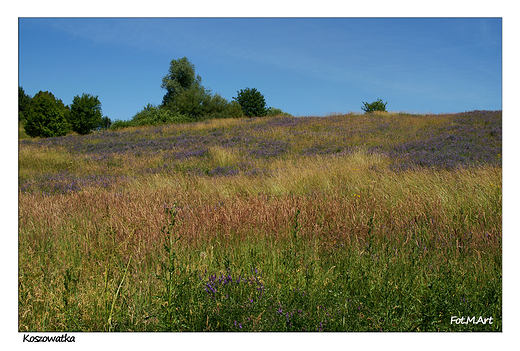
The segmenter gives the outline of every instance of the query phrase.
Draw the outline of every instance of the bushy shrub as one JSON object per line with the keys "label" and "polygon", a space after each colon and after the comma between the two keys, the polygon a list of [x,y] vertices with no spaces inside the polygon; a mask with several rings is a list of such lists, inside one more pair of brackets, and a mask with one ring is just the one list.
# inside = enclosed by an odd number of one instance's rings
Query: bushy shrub
{"label": "bushy shrub", "polygon": [[142,110],[138,112],[128,121],[116,120],[111,124],[110,129],[114,130],[129,127],[149,125],[174,124],[194,122],[193,119],[181,114],[151,104],[147,104]]}
{"label": "bushy shrub", "polygon": [[270,107],[267,111],[267,116],[280,116],[289,117],[293,117],[292,115],[277,108]]}
{"label": "bushy shrub", "polygon": [[386,106],[388,102],[382,103],[384,102],[380,99],[376,100],[376,101],[371,103],[363,102],[362,110],[366,112],[364,113],[368,113],[376,111],[386,111]]}
{"label": "bushy shrub", "polygon": [[137,113],[132,117],[131,122],[133,126],[150,125],[170,124],[177,123],[185,123],[192,122],[193,119],[181,114],[149,104],[143,108],[144,109]]}
{"label": "bushy shrub", "polygon": [[235,101],[230,102],[218,94],[214,94],[211,98],[206,106],[204,114],[203,119],[233,118],[239,118],[244,116],[242,109],[239,103]]}
{"label": "bushy shrub", "polygon": [[216,118],[238,118],[244,116],[241,106],[235,101],[230,102],[218,94],[212,95],[210,90],[197,86],[193,86],[179,94],[178,94],[175,101],[161,108],[162,111],[168,111],[175,115],[181,115],[186,116],[188,122],[204,120]]}

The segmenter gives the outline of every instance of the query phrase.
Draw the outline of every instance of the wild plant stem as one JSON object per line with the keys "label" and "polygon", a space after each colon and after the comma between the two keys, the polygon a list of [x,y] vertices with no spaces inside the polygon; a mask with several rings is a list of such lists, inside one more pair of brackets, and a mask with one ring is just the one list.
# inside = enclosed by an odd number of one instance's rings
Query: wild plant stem
{"label": "wild plant stem", "polygon": [[131,261],[131,255],[125,269],[125,271],[122,279],[114,296],[109,317],[107,322],[109,327],[109,331],[112,331],[112,316],[115,304],[125,278]]}

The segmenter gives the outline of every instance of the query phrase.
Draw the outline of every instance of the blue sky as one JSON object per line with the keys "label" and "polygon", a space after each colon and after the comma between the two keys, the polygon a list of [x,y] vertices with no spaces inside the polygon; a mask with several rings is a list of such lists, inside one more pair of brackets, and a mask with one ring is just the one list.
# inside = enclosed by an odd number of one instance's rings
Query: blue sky
{"label": "blue sky", "polygon": [[165,91],[160,87],[163,76],[167,74],[170,61],[186,56],[195,66],[204,86],[230,100],[237,95],[237,90],[248,87],[258,89],[265,97],[268,106],[279,108],[296,116],[323,115],[335,112],[361,112],[362,101],[371,102],[381,97],[387,103],[387,110],[423,113],[436,113],[502,109],[502,18],[22,18],[18,19],[19,29],[19,84],[31,97],[40,90],[49,91],[69,105],[74,96],[86,93],[99,96],[104,114],[112,119],[129,119],[147,104],[160,104]]}

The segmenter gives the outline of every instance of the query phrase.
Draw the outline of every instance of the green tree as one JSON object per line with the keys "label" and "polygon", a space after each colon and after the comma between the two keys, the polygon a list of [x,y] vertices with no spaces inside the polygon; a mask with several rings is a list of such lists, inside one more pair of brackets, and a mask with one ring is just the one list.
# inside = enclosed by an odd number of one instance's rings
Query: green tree
{"label": "green tree", "polygon": [[25,114],[26,121],[24,127],[27,134],[31,137],[53,137],[66,135],[70,130],[70,126],[68,122],[68,116],[70,112],[68,107],[64,105],[60,99],[56,99],[53,94],[47,91],[40,91],[32,98]]}
{"label": "green tree", "polygon": [[264,96],[255,88],[248,88],[237,91],[237,97],[232,98],[239,103],[242,109],[244,114],[249,117],[260,116],[266,116],[268,112]]}
{"label": "green tree", "polygon": [[386,111],[386,106],[388,102],[382,103],[384,102],[380,99],[378,99],[378,100],[369,104],[367,102],[363,102],[362,110],[366,112],[364,113],[368,113],[376,111]]}
{"label": "green tree", "polygon": [[202,88],[201,83],[201,77],[195,74],[195,66],[185,57],[175,60],[175,59],[170,62],[169,70],[167,75],[163,77],[161,88],[166,89],[166,94],[164,95],[162,105],[166,107],[166,106],[177,103],[177,100],[181,94],[191,88]]}
{"label": "green tree", "polygon": [[28,108],[31,101],[31,97],[25,93],[23,87],[19,87],[19,109],[18,107],[19,113],[19,121],[24,123],[25,119],[25,114]]}
{"label": "green tree", "polygon": [[102,114],[101,103],[98,98],[98,96],[94,96],[89,94],[83,93],[82,96],[74,96],[70,111],[70,116],[69,118],[72,130],[81,135],[89,134],[91,131],[100,127],[102,123]]}
{"label": "green tree", "polygon": [[205,114],[211,99],[211,92],[202,86],[201,81],[201,77],[195,73],[195,66],[185,56],[184,58],[171,60],[168,74],[163,78],[161,87],[166,90],[162,103],[161,108],[166,109],[176,114],[183,115],[194,120],[200,119]]}

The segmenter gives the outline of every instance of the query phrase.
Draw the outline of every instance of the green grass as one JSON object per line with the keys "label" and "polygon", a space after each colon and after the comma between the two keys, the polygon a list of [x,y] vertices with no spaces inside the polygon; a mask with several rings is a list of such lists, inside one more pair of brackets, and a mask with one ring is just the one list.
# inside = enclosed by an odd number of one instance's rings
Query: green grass
{"label": "green grass", "polygon": [[[247,155],[243,145],[231,148],[211,145],[205,155],[175,161],[173,170],[150,173],[138,171],[165,163],[163,155],[146,157],[120,154],[110,156],[111,169],[105,159],[95,160],[85,152],[74,153],[61,145],[20,145],[20,177],[31,181],[32,188],[19,194],[19,331],[439,331],[502,331],[502,310],[501,167],[493,164],[467,165],[456,169],[422,168],[394,171],[390,167],[396,160],[358,145],[353,152],[328,155],[304,155],[297,152],[324,140],[336,126],[338,116],[313,121],[309,133],[324,133],[293,145],[285,154],[268,158],[255,158]],[[79,178],[89,174],[122,173],[130,177],[102,186],[93,183],[68,193],[36,191],[41,174],[60,174],[66,171]],[[277,119],[228,120],[169,127],[169,131],[205,136],[218,130],[225,136]],[[216,176],[209,172],[217,167],[227,167],[248,162],[265,173],[240,172]],[[404,116],[417,125],[444,126],[449,116]],[[373,133],[364,144],[389,143],[398,130],[390,128]],[[493,324],[451,324],[451,316],[493,318]],[[278,141],[289,135],[276,126],[262,133]],[[147,139],[152,129],[140,128]],[[205,167],[207,174],[190,172]]]}

